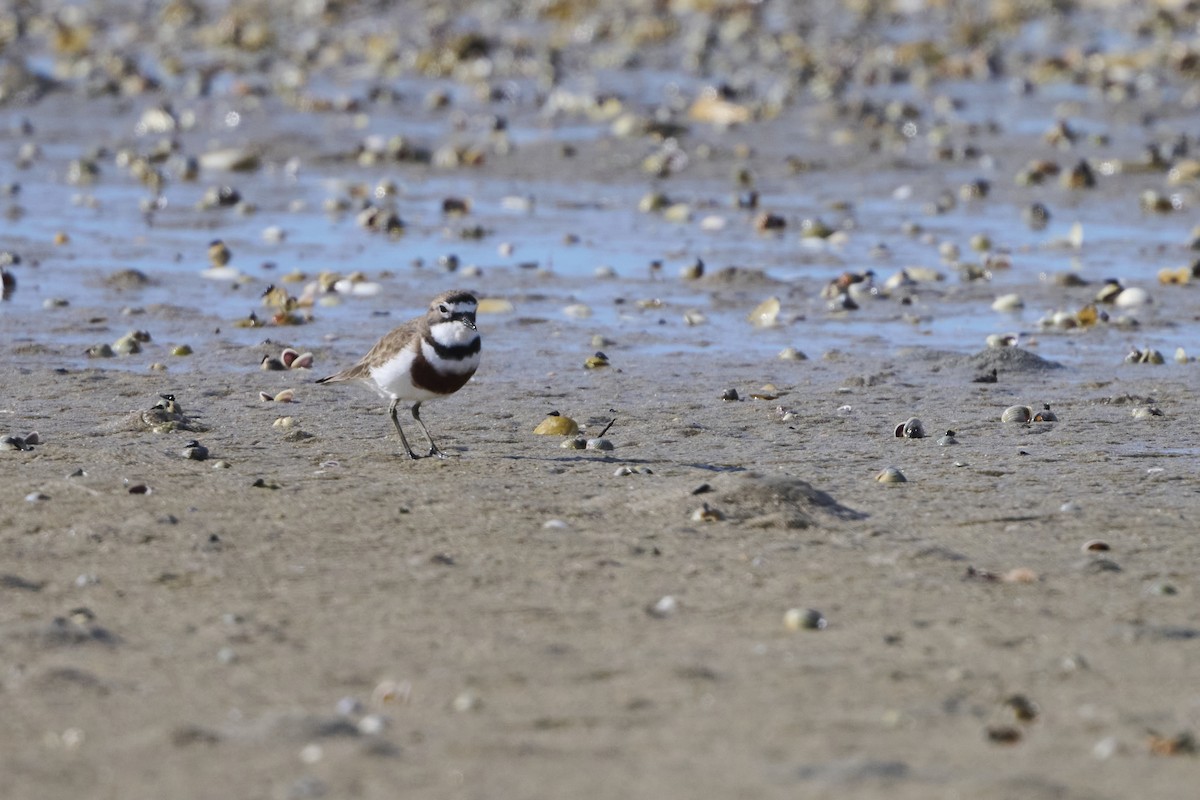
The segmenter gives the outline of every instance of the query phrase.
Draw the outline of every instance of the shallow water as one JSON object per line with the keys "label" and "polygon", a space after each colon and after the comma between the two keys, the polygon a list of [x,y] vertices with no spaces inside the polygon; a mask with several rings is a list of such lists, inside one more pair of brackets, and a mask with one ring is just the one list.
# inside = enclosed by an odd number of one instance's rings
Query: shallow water
{"label": "shallow water", "polygon": [[[531,86],[512,86],[508,136],[516,149],[540,154],[514,168],[440,170],[402,165],[359,167],[348,155],[367,135],[404,135],[433,148],[443,141],[483,142],[492,109],[449,82],[409,80],[395,86],[408,103],[370,108],[370,113],[297,113],[268,98],[254,102],[221,93],[185,104],[198,121],[177,136],[185,153],[237,145],[264,150],[264,168],[250,174],[204,173],[193,183],[170,179],[154,213],[141,211],[150,193],[113,162],[122,146],[145,152],[160,137],[135,133],[145,102],[92,100],[86,132],[79,129],[75,100],[54,95],[35,106],[4,111],[0,183],[21,185],[2,245],[24,255],[15,270],[20,288],[4,308],[29,315],[32,338],[46,344],[91,342],[95,335],[48,322],[61,310],[40,310],[49,297],[100,310],[163,303],[187,304],[226,321],[222,335],[245,343],[263,338],[263,330],[239,331],[231,323],[261,309],[257,295],[287,272],[362,271],[382,283],[381,296],[316,309],[329,325],[286,332],[294,338],[358,331],[364,308],[375,314],[394,309],[396,320],[420,310],[425,292],[411,285],[465,283],[491,295],[529,294],[517,313],[559,317],[566,303],[585,302],[594,312],[580,330],[653,333],[641,346],[687,350],[730,347],[758,356],[791,344],[812,355],[858,346],[891,349],[917,345],[974,353],[990,333],[1019,333],[1045,357],[1070,362],[1084,351],[1106,353],[1116,362],[1133,345],[1171,351],[1196,341],[1200,322],[1188,309],[1192,287],[1157,287],[1156,271],[1189,263],[1187,214],[1145,214],[1137,208],[1137,194],[1147,188],[1166,190],[1161,172],[1100,177],[1101,188],[1071,194],[1050,178],[1045,186],[1016,190],[1011,176],[1032,155],[1057,158],[1065,167],[1085,155],[1137,160],[1146,130],[1128,115],[1107,117],[1089,89],[1057,84],[1025,97],[1004,83],[945,83],[937,91],[961,103],[941,121],[962,142],[969,127],[997,123],[996,131],[976,135],[985,154],[966,161],[931,161],[925,139],[931,126],[922,119],[906,152],[856,163],[828,146],[823,126],[799,111],[723,135],[694,123],[693,131],[715,142],[711,164],[697,163],[671,178],[634,180],[637,160],[657,147],[612,140],[608,122],[569,117],[550,120],[539,114]],[[912,265],[938,268],[947,279],[919,290],[911,305],[869,300],[858,311],[832,314],[817,293],[841,271],[873,269],[879,280]],[[1056,309],[1078,310],[1108,276],[1150,289],[1157,303],[1129,312],[1141,327],[1042,332],[1038,321]],[[353,185],[374,186],[386,178],[398,186],[395,206],[408,227],[396,240],[359,229],[352,213],[327,214],[321,205]],[[601,72],[585,81],[645,104],[693,95],[698,83],[680,72]],[[742,290],[744,306],[728,307],[701,285],[681,282],[676,273],[697,257],[713,272],[732,265],[765,271],[784,285]],[[778,236],[755,233],[752,212],[733,207],[731,145],[750,143],[762,210],[782,214],[790,225]],[[975,234],[987,235],[1012,263],[985,282],[966,283],[938,256],[939,243],[957,243],[965,263],[979,260],[966,243]],[[580,145],[591,158],[609,141],[631,167],[610,179],[598,179],[556,153],[562,144]],[[1041,133],[1066,115],[1083,132],[1109,135],[1106,146],[1058,154],[1041,143]],[[207,244],[218,237],[230,245],[245,285],[201,279]],[[637,210],[638,200],[653,187],[693,206],[690,220],[678,224]],[[258,209],[252,214],[195,208],[205,189],[232,184]],[[926,204],[976,178],[992,184],[992,196],[929,214]],[[825,167],[796,176],[779,169],[778,154],[791,148],[827,149]],[[771,294],[783,295],[782,329],[753,331],[744,320],[752,306]],[[157,282],[135,292],[116,293],[101,286],[100,277],[123,268],[139,269]],[[92,185],[67,185],[68,162],[94,150],[102,173]],[[817,217],[845,233],[840,244],[800,239],[798,222]],[[1020,207],[1038,198],[1053,209],[1051,223],[1034,232],[1021,221]],[[446,89],[455,103],[451,116],[412,107],[431,88]],[[903,85],[862,91],[862,99],[928,101],[921,91]],[[433,279],[439,258],[451,254],[482,273]],[[365,81],[316,84],[318,97],[358,96]],[[989,309],[993,297],[1011,291],[1026,298],[1024,309],[1003,315]],[[38,141],[42,153],[26,169],[15,166],[16,149],[26,141]],[[1049,275],[1075,272],[1091,285],[1070,291],[1053,286]],[[461,219],[440,212],[445,197],[467,198],[472,212]],[[682,310],[700,309],[709,321],[693,329],[681,323]],[[1196,114],[1172,111],[1160,139]],[[705,231],[699,221],[713,215],[726,219],[721,231]],[[283,242],[264,242],[262,231],[274,225],[286,232]],[[1074,223],[1084,227],[1082,247],[1066,244]],[[632,310],[636,300],[663,300],[662,309]],[[478,241],[458,234],[471,225],[486,231]],[[367,320],[361,338],[370,341],[380,324]],[[614,280],[594,277],[600,266],[614,270]],[[60,231],[70,236],[69,245],[49,245]],[[904,233],[906,223],[920,224],[922,235]]]}

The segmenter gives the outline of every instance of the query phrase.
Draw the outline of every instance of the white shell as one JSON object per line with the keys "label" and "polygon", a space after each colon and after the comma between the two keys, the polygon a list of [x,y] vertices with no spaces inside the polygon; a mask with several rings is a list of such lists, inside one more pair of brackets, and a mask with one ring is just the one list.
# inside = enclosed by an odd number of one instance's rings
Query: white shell
{"label": "white shell", "polygon": [[1029,406],[1015,405],[1007,408],[1002,414],[1001,420],[1004,422],[1028,423],[1033,418],[1033,414],[1032,410]]}
{"label": "white shell", "polygon": [[1024,303],[1020,295],[1013,293],[998,296],[991,306],[992,310],[1000,312],[1008,312],[1017,310],[1024,307]]}
{"label": "white shell", "polygon": [[1123,290],[1116,296],[1114,303],[1117,307],[1124,308],[1133,308],[1148,304],[1152,302],[1148,292],[1144,289],[1140,287],[1131,287]]}

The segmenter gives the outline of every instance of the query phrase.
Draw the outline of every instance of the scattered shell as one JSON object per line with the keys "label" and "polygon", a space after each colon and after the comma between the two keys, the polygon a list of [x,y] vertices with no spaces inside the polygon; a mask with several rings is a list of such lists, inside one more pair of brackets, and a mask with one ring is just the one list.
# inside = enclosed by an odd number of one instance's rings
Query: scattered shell
{"label": "scattered shell", "polygon": [[1001,420],[1006,423],[1029,423],[1033,418],[1033,412],[1030,406],[1015,405],[1007,408],[1002,414]]}
{"label": "scattered shell", "polygon": [[1183,285],[1189,283],[1193,277],[1192,267],[1184,266],[1175,269],[1167,268],[1160,269],[1157,274],[1159,283],[1165,285]]}
{"label": "scattered shell", "polygon": [[537,435],[550,435],[562,437],[574,436],[578,431],[578,426],[575,420],[555,412],[548,416],[534,429],[533,433]]}
{"label": "scattered shell", "polygon": [[795,632],[801,630],[824,630],[829,623],[819,610],[811,609],[791,608],[786,611],[783,617],[784,626],[788,631]]}
{"label": "scattered shell", "polygon": [[1133,348],[1126,356],[1124,361],[1131,364],[1135,363],[1160,365],[1165,363],[1165,359],[1160,351],[1150,348],[1140,350]]}
{"label": "scattered shell", "polygon": [[788,347],[778,353],[778,358],[782,360],[798,361],[807,360],[807,357],[804,353],[793,347]]}
{"label": "scattered shell", "polygon": [[940,446],[949,446],[956,445],[959,443],[956,437],[955,431],[951,430],[947,430],[945,434],[938,439],[937,444]]}
{"label": "scattered shell", "polygon": [[151,410],[161,410],[164,414],[176,416],[182,414],[181,406],[174,394],[160,394],[159,398],[151,408]]}
{"label": "scattered shell", "polygon": [[1182,347],[1177,347],[1175,352],[1174,359],[1177,363],[1188,363],[1189,359],[1187,355],[1186,350]]}
{"label": "scattered shell", "polygon": [[135,333],[132,332],[122,337],[115,342],[112,347],[113,351],[122,355],[130,355],[140,353],[142,349],[141,342]]}
{"label": "scattered shell", "polygon": [[173,346],[171,350],[171,355],[176,356],[187,356],[193,354],[193,350],[191,346],[187,344]]}
{"label": "scattered shell", "polygon": [[606,438],[592,438],[586,440],[585,449],[589,450],[606,451],[610,451],[614,449],[612,442]]}
{"label": "scattered shell", "polygon": [[777,324],[777,322],[781,307],[780,301],[778,297],[772,296],[762,302],[749,314],[748,319],[752,324],[758,327],[771,327]]}
{"label": "scattered shell", "polygon": [[890,484],[902,483],[907,482],[907,478],[899,468],[893,467],[887,467],[875,476],[875,480],[881,483]]}
{"label": "scattered shell", "polygon": [[1029,568],[1023,567],[1019,567],[1010,570],[1001,576],[1001,581],[1007,583],[1027,584],[1036,582],[1040,579],[1036,572]]}
{"label": "scattered shell", "polygon": [[310,369],[313,365],[314,355],[310,352],[301,353],[291,348],[286,348],[281,352],[280,360],[284,366],[289,369]]}
{"label": "scattered shell", "polygon": [[581,303],[577,303],[564,307],[563,312],[566,316],[578,319],[584,319],[590,317],[592,314],[590,307]]}
{"label": "scattered shell", "polygon": [[1035,422],[1057,422],[1058,420],[1057,416],[1050,409],[1049,404],[1044,404],[1043,409],[1033,414],[1032,421]]}
{"label": "scattered shell", "polygon": [[1150,734],[1148,745],[1151,754],[1161,756],[1173,756],[1183,754],[1194,754],[1198,749],[1193,735],[1188,732],[1182,732],[1172,737],[1167,737],[1154,733]]}
{"label": "scattered shell", "polygon": [[477,308],[477,314],[500,314],[513,313],[515,309],[513,303],[506,299],[500,298],[480,298]]}
{"label": "scattered shell", "polygon": [[926,434],[922,423],[918,418],[912,417],[896,426],[895,431],[895,437],[900,438],[917,439],[924,438]]}
{"label": "scattered shell", "polygon": [[108,358],[115,357],[116,354],[111,346],[105,343],[89,347],[85,352],[86,358]]}
{"label": "scattered shell", "polygon": [[199,165],[202,169],[216,171],[249,172],[257,170],[261,164],[261,159],[258,153],[250,149],[234,147],[215,150],[201,154],[198,158]]}
{"label": "scattered shell", "polygon": [[1016,347],[1019,343],[1019,336],[1016,334],[991,334],[986,339],[986,343],[989,348],[999,348]]}
{"label": "scattered shell", "polygon": [[723,391],[721,397],[722,400],[727,402],[739,400],[739,394],[735,388],[730,388]]}
{"label": "scattered shell", "polygon": [[203,461],[207,459],[209,454],[208,448],[200,444],[198,441],[193,440],[188,442],[181,451],[181,455],[186,458],[192,460]]}
{"label": "scattered shell", "polygon": [[566,439],[559,445],[564,449],[582,450],[586,448],[588,440],[582,435]]}
{"label": "scattered shell", "polygon": [[996,298],[991,307],[993,311],[1004,312],[1009,312],[1024,308],[1024,303],[1020,295],[1013,293],[1009,293]]}
{"label": "scattered shell", "polygon": [[989,726],[986,730],[986,735],[989,741],[999,744],[1017,744],[1022,738],[1022,732],[1017,728],[1010,726]]}
{"label": "scattered shell", "polygon": [[1165,415],[1158,407],[1142,406],[1132,409],[1131,415],[1134,419],[1143,420],[1158,418]]}
{"label": "scattered shell", "polygon": [[698,258],[691,263],[686,265],[680,269],[680,277],[686,280],[694,280],[703,276],[705,268],[704,261]]}
{"label": "scattered shell", "polygon": [[1133,308],[1145,305],[1152,302],[1149,293],[1144,289],[1140,287],[1129,287],[1118,292],[1113,300],[1114,305],[1121,308]]}
{"label": "scattered shell", "polygon": [[647,608],[647,613],[655,617],[663,618],[672,615],[678,608],[678,602],[674,596],[670,595],[666,595]]}
{"label": "scattered shell", "polygon": [[762,233],[781,230],[785,228],[787,224],[785,218],[777,214],[767,212],[763,212],[755,216],[753,224],[756,231]]}
{"label": "scattered shell", "polygon": [[283,402],[285,403],[294,401],[294,390],[290,389],[286,389],[274,395],[264,391],[259,392],[259,399],[264,402]]}
{"label": "scattered shell", "polygon": [[594,355],[587,358],[584,363],[585,369],[598,369],[610,366],[609,358],[603,352],[597,351]]}
{"label": "scattered shell", "polygon": [[231,250],[222,239],[217,239],[210,242],[207,252],[209,260],[213,267],[219,268],[224,267],[231,261],[232,255]]}
{"label": "scattered shell", "polygon": [[702,506],[694,510],[690,516],[690,519],[695,522],[711,522],[724,520],[725,516],[723,512],[705,502]]}
{"label": "scattered shell", "polygon": [[696,309],[690,309],[683,314],[684,323],[689,326],[696,326],[704,324],[707,322],[707,317],[700,311]]}
{"label": "scattered shell", "polygon": [[1111,549],[1110,545],[1105,541],[1098,539],[1092,539],[1083,543],[1081,548],[1084,553],[1089,552],[1110,551]]}
{"label": "scattered shell", "polygon": [[695,121],[711,124],[722,128],[745,123],[751,119],[752,113],[748,107],[725,98],[718,89],[707,86],[693,102],[688,111],[688,117]]}

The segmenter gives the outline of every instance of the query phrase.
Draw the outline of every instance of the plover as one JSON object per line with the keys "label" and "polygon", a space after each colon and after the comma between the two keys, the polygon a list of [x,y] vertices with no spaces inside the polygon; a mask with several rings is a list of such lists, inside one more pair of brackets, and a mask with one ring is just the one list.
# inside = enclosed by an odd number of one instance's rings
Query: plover
{"label": "plover", "polygon": [[397,415],[397,407],[400,402],[413,402],[412,415],[423,431],[430,445],[428,456],[444,457],[432,439],[419,414],[421,403],[451,395],[467,383],[479,366],[481,341],[475,322],[478,300],[468,291],[454,290],[440,294],[432,300],[426,314],[408,321],[385,335],[353,367],[316,381],[321,384],[354,381],[364,383],[390,401],[389,414],[407,454],[414,459],[419,457],[409,445]]}

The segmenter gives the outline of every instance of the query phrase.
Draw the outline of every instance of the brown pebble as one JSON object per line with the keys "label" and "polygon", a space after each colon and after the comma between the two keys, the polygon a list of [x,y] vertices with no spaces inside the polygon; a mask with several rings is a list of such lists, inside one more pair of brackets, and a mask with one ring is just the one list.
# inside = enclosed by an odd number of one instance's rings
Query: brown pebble
{"label": "brown pebble", "polygon": [[1009,745],[1018,743],[1022,739],[1022,734],[1020,730],[1012,726],[989,726],[986,731],[988,740],[997,744],[1004,744]]}

